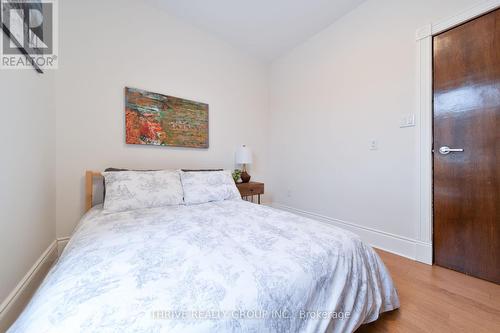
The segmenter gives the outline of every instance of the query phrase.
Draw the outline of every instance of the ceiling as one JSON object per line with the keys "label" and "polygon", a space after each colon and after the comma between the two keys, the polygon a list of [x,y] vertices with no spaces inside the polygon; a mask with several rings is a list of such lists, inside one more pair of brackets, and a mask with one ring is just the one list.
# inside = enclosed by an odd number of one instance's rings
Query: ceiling
{"label": "ceiling", "polygon": [[266,62],[270,62],[322,30],[363,2],[363,0],[226,0],[147,0],[164,9],[169,13],[203,30],[216,35],[238,48]]}

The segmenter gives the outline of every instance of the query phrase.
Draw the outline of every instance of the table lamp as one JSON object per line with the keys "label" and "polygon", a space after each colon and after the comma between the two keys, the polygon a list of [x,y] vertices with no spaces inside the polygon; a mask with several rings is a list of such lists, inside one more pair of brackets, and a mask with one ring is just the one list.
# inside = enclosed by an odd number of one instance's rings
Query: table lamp
{"label": "table lamp", "polygon": [[252,162],[252,155],[251,150],[245,145],[243,145],[239,147],[238,148],[235,155],[236,164],[241,164],[242,168],[241,179],[243,183],[248,183],[250,180],[251,176],[247,173],[246,166],[247,164],[251,164]]}

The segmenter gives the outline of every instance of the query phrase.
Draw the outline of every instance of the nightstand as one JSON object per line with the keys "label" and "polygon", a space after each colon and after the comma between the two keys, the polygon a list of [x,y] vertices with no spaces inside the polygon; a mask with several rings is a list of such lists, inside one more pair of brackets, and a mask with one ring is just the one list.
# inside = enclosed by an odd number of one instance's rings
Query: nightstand
{"label": "nightstand", "polygon": [[246,198],[251,197],[253,203],[253,198],[256,194],[258,197],[258,204],[261,204],[261,195],[264,194],[264,183],[254,182],[249,182],[247,183],[237,183],[236,185],[242,197],[242,198]]}

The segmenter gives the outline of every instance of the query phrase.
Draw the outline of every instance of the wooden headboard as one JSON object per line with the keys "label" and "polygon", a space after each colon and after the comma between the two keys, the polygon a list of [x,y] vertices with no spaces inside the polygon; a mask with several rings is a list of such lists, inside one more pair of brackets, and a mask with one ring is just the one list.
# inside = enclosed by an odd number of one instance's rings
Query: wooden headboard
{"label": "wooden headboard", "polygon": [[86,171],[85,178],[85,210],[86,212],[92,208],[93,202],[93,186],[94,178],[101,178],[103,177],[101,172],[90,171]]}

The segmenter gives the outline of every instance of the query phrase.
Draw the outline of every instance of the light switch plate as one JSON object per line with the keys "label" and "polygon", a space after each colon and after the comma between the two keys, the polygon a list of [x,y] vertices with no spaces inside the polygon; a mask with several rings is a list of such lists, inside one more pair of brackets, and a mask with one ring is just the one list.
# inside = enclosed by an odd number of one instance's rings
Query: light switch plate
{"label": "light switch plate", "polygon": [[400,120],[400,128],[411,127],[415,126],[415,118],[416,118],[414,113],[408,113],[410,114],[405,114],[401,115]]}
{"label": "light switch plate", "polygon": [[369,143],[369,149],[372,150],[378,150],[378,140],[376,139],[371,139]]}

